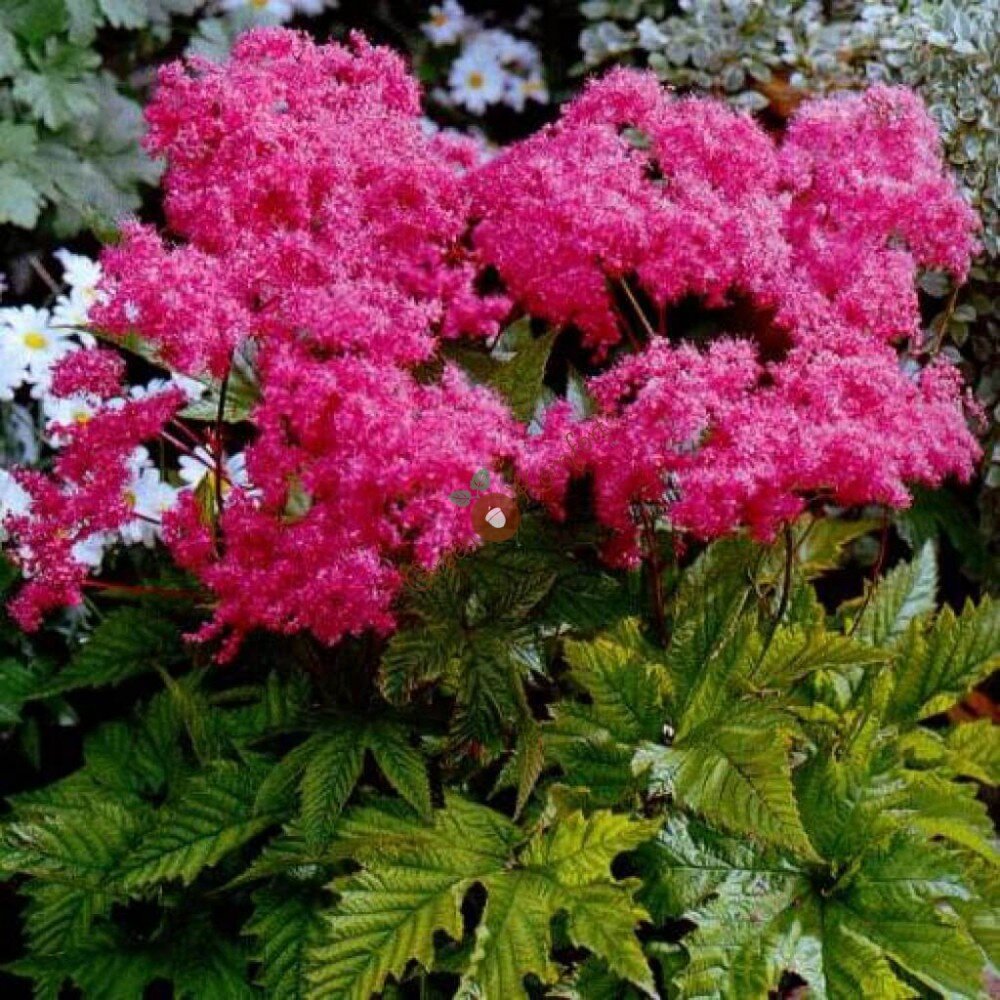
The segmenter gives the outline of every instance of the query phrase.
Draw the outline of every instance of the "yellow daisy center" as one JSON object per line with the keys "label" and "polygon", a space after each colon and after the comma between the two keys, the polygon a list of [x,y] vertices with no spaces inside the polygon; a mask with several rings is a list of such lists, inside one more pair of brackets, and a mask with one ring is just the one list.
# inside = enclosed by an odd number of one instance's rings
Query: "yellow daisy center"
{"label": "yellow daisy center", "polygon": [[23,341],[26,347],[32,350],[40,350],[45,348],[48,344],[48,339],[43,333],[36,331],[30,331],[24,334]]}
{"label": "yellow daisy center", "polygon": [[434,27],[444,27],[448,22],[448,16],[443,12],[436,12],[431,17],[431,22]]}
{"label": "yellow daisy center", "polygon": [[482,74],[475,70],[474,72],[470,73],[467,81],[470,88],[475,89],[481,89],[484,83],[484,78]]}

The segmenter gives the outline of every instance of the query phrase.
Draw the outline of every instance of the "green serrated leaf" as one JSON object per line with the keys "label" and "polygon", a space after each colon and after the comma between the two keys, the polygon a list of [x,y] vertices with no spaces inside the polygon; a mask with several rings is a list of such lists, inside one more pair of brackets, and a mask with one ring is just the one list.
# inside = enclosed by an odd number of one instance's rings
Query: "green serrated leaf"
{"label": "green serrated leaf", "polygon": [[33,697],[40,698],[85,687],[96,687],[119,684],[130,678],[177,661],[182,651],[180,630],[171,622],[145,607],[123,607],[110,612],[93,631],[68,666],[35,692]]}
{"label": "green serrated leaf", "polygon": [[1000,665],[1000,604],[985,597],[978,607],[968,603],[959,617],[946,606],[926,632],[915,622],[899,644],[895,673],[896,681],[886,712],[886,720],[902,724],[912,724],[923,718],[947,709]]}
{"label": "green serrated leaf", "polygon": [[771,687],[780,689],[792,685],[813,673],[824,671],[840,671],[858,668],[864,669],[889,661],[889,652],[873,648],[857,640],[820,629],[806,629],[799,626],[777,628],[763,658],[752,670],[748,679],[750,684],[757,689]]}
{"label": "green serrated leaf", "polygon": [[520,871],[483,880],[487,890],[486,908],[476,931],[474,948],[459,991],[459,996],[478,995],[485,997],[525,997],[524,980],[529,973],[544,983],[554,983],[559,973],[549,956],[551,944],[550,924],[554,908],[555,888],[549,880],[530,871]]}
{"label": "green serrated leaf", "polygon": [[263,888],[254,893],[254,914],[243,931],[256,939],[255,957],[261,965],[257,978],[270,1000],[304,1000],[308,992],[308,953],[319,940],[324,926],[319,901],[315,892],[306,888],[277,884]]}
{"label": "green serrated leaf", "polygon": [[[510,857],[510,826],[489,810],[451,797],[429,826],[379,810],[356,811],[344,832],[371,856],[362,872],[334,882],[332,889],[340,895],[323,941],[311,952],[310,997],[367,1000],[382,989],[389,976],[399,979],[412,960],[428,970],[434,959],[434,935],[439,931],[458,941],[464,932],[460,903],[470,883],[502,869]],[[368,838],[366,831],[371,830],[377,839]]]}
{"label": "green serrated leaf", "polygon": [[339,730],[323,732],[308,740],[300,786],[302,831],[308,844],[318,846],[328,840],[332,832],[334,822],[350,796],[361,774],[364,763],[365,749],[356,727],[345,727]]}
{"label": "green serrated leaf", "polygon": [[957,725],[948,732],[944,740],[948,753],[948,766],[958,775],[973,778],[986,785],[1000,785],[1000,727],[989,718],[974,722]]}
{"label": "green serrated leaf", "polygon": [[425,760],[419,751],[411,746],[408,733],[403,727],[385,724],[367,727],[365,744],[372,754],[379,768],[392,787],[421,815],[429,817],[432,810],[430,787]]}
{"label": "green serrated leaf", "polygon": [[933,545],[927,542],[911,563],[900,564],[875,586],[873,596],[862,601],[858,609],[858,622],[851,626],[857,638],[874,646],[884,646],[892,643],[903,635],[912,620],[935,609],[938,581],[936,559]]}
{"label": "green serrated leaf", "polygon": [[787,849],[804,858],[815,858],[815,852],[803,827],[794,795],[788,758],[788,733],[773,721],[757,719],[745,712],[743,718],[709,723],[695,730],[669,748],[653,748],[648,752],[654,768],[653,778],[672,788],[679,802],[724,830]]}
{"label": "green serrated leaf", "polygon": [[260,779],[245,768],[230,762],[217,761],[203,771],[195,774],[177,788],[170,802],[161,809],[154,824],[135,851],[124,861],[124,882],[132,891],[175,879],[186,885],[192,883],[204,869],[215,865],[225,856],[250,841],[276,822],[274,815],[255,815],[252,809]]}
{"label": "green serrated leaf", "polygon": [[499,392],[508,403],[515,416],[522,421],[528,421],[532,416],[541,396],[545,371],[558,331],[550,331],[536,338],[532,337],[529,319],[525,318],[512,325],[504,334],[501,343],[505,352],[513,351],[513,356],[493,368],[486,380],[487,384]]}

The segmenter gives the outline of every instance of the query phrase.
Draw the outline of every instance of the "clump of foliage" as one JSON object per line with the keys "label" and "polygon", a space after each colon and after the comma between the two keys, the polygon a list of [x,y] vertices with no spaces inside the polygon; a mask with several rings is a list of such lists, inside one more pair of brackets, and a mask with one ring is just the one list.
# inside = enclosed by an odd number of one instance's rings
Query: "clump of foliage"
{"label": "clump of foliage", "polygon": [[628,576],[611,579],[590,559],[570,570],[559,534],[532,519],[521,550],[495,546],[463,561],[407,601],[408,625],[382,650],[361,642],[330,652],[309,643],[275,652],[264,646],[225,672],[191,665],[178,643],[184,618],[156,598],[109,611],[69,666],[19,695],[27,702],[91,686],[130,684],[142,691],[133,718],[103,724],[87,736],[82,768],[46,788],[16,796],[0,840],[0,868],[26,898],[27,955],[11,967],[49,997],[72,981],[88,996],[139,997],[152,981],[169,980],[179,997],[535,996],[760,996],[797,981],[830,998],[982,995],[985,968],[995,959],[996,857],[989,818],[976,789],[997,782],[997,732],[988,722],[942,727],[940,713],[998,664],[1000,613],[988,599],[959,613],[936,607],[936,562],[930,545],[859,598],[829,615],[817,598],[812,581],[834,565],[840,545],[870,526],[822,520],[795,526],[785,544],[763,547],[739,538],[714,544],[686,569],[668,574],[668,641],[645,630],[646,607]]}
{"label": "clump of foliage", "polygon": [[127,84],[104,67],[95,43],[100,28],[165,30],[172,14],[191,13],[202,0],[157,0],[151,3],[115,2],[108,0],[73,3],[62,0],[13,0],[0,10],[0,221],[31,230],[44,218],[58,236],[68,236],[87,226],[106,225],[139,205],[140,185],[155,183],[159,170],[137,145],[142,131],[142,113]]}

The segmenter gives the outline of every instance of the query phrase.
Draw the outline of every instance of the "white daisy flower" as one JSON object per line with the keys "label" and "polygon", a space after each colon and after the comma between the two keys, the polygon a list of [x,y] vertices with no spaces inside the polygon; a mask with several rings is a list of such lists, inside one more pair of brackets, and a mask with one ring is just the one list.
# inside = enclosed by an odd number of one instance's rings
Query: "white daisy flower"
{"label": "white daisy flower", "polygon": [[113,537],[110,533],[101,531],[93,534],[75,543],[71,551],[73,557],[76,561],[93,569],[100,568],[106,551],[113,541]]}
{"label": "white daisy flower", "polygon": [[7,533],[4,527],[4,523],[9,516],[21,516],[28,512],[30,505],[30,496],[17,482],[11,474],[4,469],[0,467],[0,541],[6,541]]}
{"label": "white daisy flower", "polygon": [[194,402],[200,399],[208,390],[205,384],[197,380],[175,372],[171,377],[170,383],[181,390],[190,402]]}
{"label": "white daisy flower", "polygon": [[4,344],[4,355],[5,367],[12,365],[24,374],[24,380],[43,391],[48,386],[51,367],[55,362],[79,346],[69,338],[68,332],[53,326],[50,311],[29,306],[0,310],[0,339]]}
{"label": "white daisy flower", "polygon": [[226,11],[250,11],[256,19],[272,23],[281,23],[289,20],[295,15],[295,5],[294,0],[221,0],[220,7]]}
{"label": "white daisy flower", "polygon": [[[61,249],[54,252],[63,267],[63,280],[70,288],[69,293],[58,298],[52,308],[53,325],[62,328],[82,328],[88,324],[90,311],[101,300],[101,294],[98,290],[98,285],[102,275],[100,264],[95,260]],[[93,346],[94,340],[89,334],[81,334],[80,339],[89,346]]]}
{"label": "white daisy flower", "polygon": [[[213,456],[204,447],[198,447],[192,455],[181,455],[179,461],[179,475],[186,488],[194,489],[209,475],[214,483],[216,463]],[[233,486],[245,489],[250,485],[247,473],[245,455],[241,452],[224,458],[223,463],[225,474],[222,489],[224,496]]]}
{"label": "white daisy flower", "polygon": [[490,59],[502,65],[516,64],[524,69],[532,69],[540,66],[540,56],[536,46],[525,40],[519,39],[507,32],[499,29],[489,29],[479,33],[469,40],[463,54],[471,54],[486,59]]}
{"label": "white daisy flower", "polygon": [[102,271],[99,262],[85,256],[72,253],[64,249],[58,249],[54,254],[59,261],[63,269],[62,279],[73,291],[78,293],[91,304],[95,303],[99,297],[97,287],[102,276]]}
{"label": "white daisy flower", "polygon": [[46,395],[42,401],[42,409],[46,419],[45,432],[51,445],[60,447],[67,443],[67,438],[56,430],[58,426],[66,427],[85,424],[93,417],[100,404],[95,398],[84,395],[75,395],[65,398]]}
{"label": "white daisy flower", "polygon": [[24,383],[24,367],[20,360],[20,355],[15,350],[13,345],[4,334],[3,315],[7,310],[0,310],[0,401],[13,401],[16,390]]}
{"label": "white daisy flower", "polygon": [[54,304],[52,309],[53,325],[58,328],[76,330],[88,326],[90,310],[94,303],[84,292],[74,289],[67,295],[59,297]]}
{"label": "white daisy flower", "polygon": [[519,112],[523,111],[527,101],[531,100],[544,104],[548,102],[549,96],[546,84],[540,75],[534,74],[527,77],[508,76],[507,89],[505,100],[510,107]]}
{"label": "white daisy flower", "polygon": [[460,4],[453,0],[446,0],[440,5],[431,5],[429,20],[422,25],[422,30],[435,46],[454,45],[461,37],[475,22],[467,16]]}
{"label": "white daisy flower", "polygon": [[455,103],[463,106],[473,114],[482,114],[490,104],[494,104],[502,99],[505,91],[507,75],[495,58],[491,57],[487,49],[475,49],[463,53],[452,65],[449,76],[449,81],[451,96]]}
{"label": "white daisy flower", "polygon": [[126,494],[126,498],[130,508],[136,516],[120,528],[120,537],[126,545],[144,545],[151,549],[161,536],[163,515],[175,505],[179,491],[161,478],[159,469],[137,462],[133,467],[132,477]]}

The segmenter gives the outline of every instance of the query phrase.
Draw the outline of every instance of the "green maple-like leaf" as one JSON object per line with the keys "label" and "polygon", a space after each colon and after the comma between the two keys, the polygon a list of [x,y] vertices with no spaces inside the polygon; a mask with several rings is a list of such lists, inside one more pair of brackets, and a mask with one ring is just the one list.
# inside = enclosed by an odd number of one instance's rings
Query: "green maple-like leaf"
{"label": "green maple-like leaf", "polygon": [[[359,874],[335,882],[331,888],[340,895],[324,940],[312,951],[311,997],[368,999],[381,990],[388,976],[399,978],[412,960],[429,969],[434,959],[434,934],[441,931],[457,941],[462,935],[461,901],[472,881],[504,868],[516,834],[512,826],[484,809],[454,798],[428,828],[376,808],[356,815],[347,833],[375,857]],[[375,837],[368,841],[364,832],[371,829]]]}
{"label": "green maple-like leaf", "polygon": [[431,812],[431,797],[426,765],[420,753],[411,746],[407,728],[382,720],[362,721],[340,718],[312,735],[278,762],[264,781],[257,796],[257,809],[263,811],[278,809],[286,802],[293,789],[297,789],[300,802],[300,829],[307,843],[315,848],[330,840],[338,817],[354,790],[362,774],[366,756],[369,752],[381,772],[393,787],[412,807],[425,816]]}
{"label": "green maple-like leaf", "polygon": [[896,683],[887,712],[887,721],[911,725],[921,719],[948,708],[972,687],[1000,666],[1000,604],[985,597],[978,607],[968,603],[961,615],[956,616],[950,608],[944,607],[930,627],[925,630],[918,621],[909,627],[899,644],[895,670]]}
{"label": "green maple-like leaf", "polygon": [[1000,785],[1000,728],[989,718],[970,723],[958,725],[950,730],[945,738],[948,765],[955,774],[973,778],[987,785]]}
{"label": "green maple-like leaf", "polygon": [[763,657],[752,669],[747,681],[758,689],[769,687],[779,689],[789,687],[811,674],[828,671],[834,672],[867,668],[886,661],[891,657],[888,652],[870,647],[857,640],[818,628],[807,629],[800,626],[778,627],[772,638]]}
{"label": "green maple-like leaf", "polygon": [[568,641],[564,647],[564,655],[570,667],[570,678],[586,692],[590,699],[589,716],[597,727],[607,731],[616,741],[624,743],[655,739],[659,736],[664,719],[664,701],[670,678],[664,669],[662,653],[642,638],[638,621],[629,618],[591,642]]}
{"label": "green maple-like leaf", "polygon": [[304,1000],[308,992],[308,953],[319,938],[324,926],[319,901],[314,893],[305,888],[276,884],[259,889],[254,895],[254,915],[243,931],[257,940],[256,956],[261,966],[257,978],[271,1000]]}
{"label": "green maple-like leaf", "polygon": [[260,781],[259,770],[226,761],[217,761],[204,770],[193,775],[176,789],[171,800],[160,810],[156,820],[139,845],[123,862],[125,884],[132,890],[174,879],[188,885],[205,869],[216,864],[225,856],[250,841],[276,822],[273,814],[255,814],[253,806]]}
{"label": "green maple-like leaf", "polygon": [[814,851],[804,830],[795,798],[788,755],[789,735],[774,719],[748,713],[730,722],[710,722],[689,733],[669,748],[656,747],[640,753],[639,763],[652,763],[652,780],[668,787],[680,803],[724,830],[784,847],[804,857],[814,856]]}
{"label": "green maple-like leaf", "polygon": [[476,930],[475,945],[460,991],[488,997],[518,997],[527,995],[522,982],[528,974],[535,976],[543,983],[553,983],[557,977],[557,969],[550,957],[551,935],[549,927],[554,911],[555,887],[549,879],[532,871],[498,874],[483,880],[487,893],[486,909]]}
{"label": "green maple-like leaf", "polygon": [[945,852],[902,832],[862,856],[839,876],[796,865],[777,855],[723,842],[709,830],[672,824],[665,827],[658,842],[640,854],[641,865],[656,872],[654,886],[668,886],[675,876],[685,888],[679,896],[673,888],[654,889],[651,904],[660,915],[691,920],[697,927],[682,942],[690,959],[674,980],[682,996],[736,996],[764,1000],[777,988],[785,972],[792,971],[806,980],[811,995],[836,1000],[851,1000],[855,997],[905,997],[913,995],[897,974],[898,967],[949,997],[977,997],[984,958],[969,933],[947,913],[947,903],[961,900],[969,892],[960,868]]}
{"label": "green maple-like leaf", "polygon": [[871,585],[866,586],[866,596],[857,606],[858,619],[853,626],[857,638],[872,645],[886,645],[900,638],[912,620],[935,609],[938,580],[937,567],[933,543],[927,542],[912,562],[901,564],[874,586],[874,594],[869,596]]}
{"label": "green maple-like leaf", "polygon": [[634,749],[640,742],[660,739],[666,718],[665,707],[669,679],[663,665],[663,654],[642,637],[637,620],[627,619],[592,641],[567,641],[564,648],[571,681],[588,697],[588,705],[563,700],[553,710],[554,721],[543,728],[546,752],[560,765],[570,785],[587,789],[594,804],[611,805],[621,801],[637,785],[631,766]]}
{"label": "green maple-like leaf", "polygon": [[[331,915],[328,936],[313,952],[312,996],[365,999],[382,989],[388,977],[400,978],[412,960],[429,970],[435,961],[434,934],[440,931],[456,941],[463,937],[462,903],[470,887],[479,883],[486,892],[486,906],[475,932],[474,945],[462,965],[463,985],[459,992],[508,997],[524,996],[523,981],[528,974],[553,983],[559,972],[552,955],[551,920],[565,911],[572,937],[648,988],[652,977],[632,932],[646,912],[631,902],[630,886],[616,882],[610,874],[611,861],[654,835],[659,822],[639,822],[603,811],[587,818],[578,813],[557,817],[518,851],[524,835],[500,815],[452,795],[430,825],[422,825],[396,810],[387,812],[385,805],[348,815],[339,830],[347,849],[365,865],[361,872],[333,883],[340,900]],[[628,928],[628,942],[599,928],[602,909],[618,931]]]}
{"label": "green maple-like leaf", "polygon": [[67,666],[36,692],[36,697],[45,697],[79,688],[118,684],[132,677],[177,662],[181,652],[181,638],[177,626],[147,608],[127,607],[114,610],[96,627]]}

